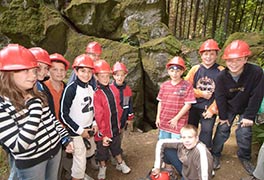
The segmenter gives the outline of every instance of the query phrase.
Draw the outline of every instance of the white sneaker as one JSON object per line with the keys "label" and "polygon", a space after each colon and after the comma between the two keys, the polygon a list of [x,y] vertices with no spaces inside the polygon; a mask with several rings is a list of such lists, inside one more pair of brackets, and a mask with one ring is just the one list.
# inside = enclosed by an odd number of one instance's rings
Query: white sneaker
{"label": "white sneaker", "polygon": [[124,174],[128,174],[131,170],[126,164],[123,160],[121,164],[117,164],[116,167],[116,169],[120,171]]}
{"label": "white sneaker", "polygon": [[104,166],[102,167],[100,167],[99,170],[98,176],[98,180],[105,180],[106,178],[106,167]]}
{"label": "white sneaker", "polygon": [[94,179],[86,174],[85,173],[84,180],[94,180]]}

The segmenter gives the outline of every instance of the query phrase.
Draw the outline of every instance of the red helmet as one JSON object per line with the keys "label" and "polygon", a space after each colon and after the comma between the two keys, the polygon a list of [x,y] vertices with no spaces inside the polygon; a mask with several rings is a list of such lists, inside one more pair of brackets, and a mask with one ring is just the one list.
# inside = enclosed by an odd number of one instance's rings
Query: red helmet
{"label": "red helmet", "polygon": [[99,61],[95,61],[94,64],[94,72],[97,73],[112,73],[110,65],[104,60],[97,60]]}
{"label": "red helmet", "polygon": [[70,65],[70,64],[61,54],[55,53],[50,55],[51,62],[54,61],[59,61],[63,63],[64,65],[65,63],[65,69],[68,70],[68,69]]}
{"label": "red helmet", "polygon": [[101,45],[97,42],[93,41],[95,42],[91,42],[87,45],[86,49],[86,53],[91,53],[99,55],[101,55],[102,51]]}
{"label": "red helmet", "polygon": [[218,44],[215,40],[211,39],[206,40],[200,47],[199,52],[200,53],[202,53],[204,51],[213,50],[218,51],[220,50],[218,46]]}
{"label": "red helmet", "polygon": [[116,62],[113,66],[112,70],[113,72],[113,73],[117,71],[121,71],[122,70],[126,72],[124,73],[128,73],[128,71],[124,63],[120,62]]}
{"label": "red helmet", "polygon": [[185,71],[186,68],[184,60],[180,57],[178,56],[174,56],[176,57],[173,57],[166,65],[167,70],[171,65],[176,65],[181,66]]}
{"label": "red helmet", "polygon": [[170,177],[169,172],[165,171],[162,171],[157,175],[156,176],[152,175],[150,176],[151,180],[170,180]]}
{"label": "red helmet", "polygon": [[248,44],[245,42],[241,40],[237,40],[233,41],[225,48],[224,53],[222,57],[222,59],[232,59],[237,58],[246,57],[251,55],[251,52]]}
{"label": "red helmet", "polygon": [[20,45],[16,44],[10,44],[4,48],[0,51],[0,70],[18,70],[29,69],[33,68],[38,67],[37,61],[33,54],[26,48]]}
{"label": "red helmet", "polygon": [[34,47],[29,49],[33,55],[34,55],[38,62],[40,62],[48,65],[51,66],[51,61],[49,55],[47,51],[39,47]]}
{"label": "red helmet", "polygon": [[87,55],[86,54],[82,54],[76,57],[72,66],[72,68],[79,67],[85,67],[92,68],[93,70],[94,66],[94,63],[92,59]]}

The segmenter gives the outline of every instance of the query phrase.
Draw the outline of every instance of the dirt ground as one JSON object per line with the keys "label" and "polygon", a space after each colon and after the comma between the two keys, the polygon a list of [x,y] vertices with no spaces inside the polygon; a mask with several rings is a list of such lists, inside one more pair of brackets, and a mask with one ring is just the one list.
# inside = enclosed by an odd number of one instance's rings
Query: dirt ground
{"label": "dirt ground", "polygon": [[[158,132],[157,130],[153,130],[149,132],[145,133],[136,132],[132,132],[128,130],[124,135],[123,142],[124,158],[127,163],[132,169],[131,173],[127,175],[123,175],[121,172],[117,171],[113,165],[109,161],[107,168],[107,180],[137,180],[146,176],[149,171],[152,167],[154,162],[155,146],[157,140]],[[240,180],[241,177],[246,177],[247,174],[240,163],[238,159],[236,154],[237,148],[234,130],[235,132],[235,125],[232,129],[231,138],[226,142],[221,160],[221,168],[215,172],[214,180]],[[252,161],[255,165],[256,163],[258,148],[257,146],[253,146],[252,155]],[[96,179],[98,171],[92,170],[86,172]]]}

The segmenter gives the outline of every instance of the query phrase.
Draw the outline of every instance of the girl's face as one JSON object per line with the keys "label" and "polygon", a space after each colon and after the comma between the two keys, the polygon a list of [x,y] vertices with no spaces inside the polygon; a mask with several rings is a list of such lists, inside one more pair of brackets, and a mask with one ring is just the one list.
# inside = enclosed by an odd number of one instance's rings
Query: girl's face
{"label": "girl's face", "polygon": [[228,68],[230,72],[233,76],[237,76],[241,74],[244,68],[244,66],[247,62],[247,58],[245,57],[240,57],[242,58],[228,59],[226,61],[226,65]]}
{"label": "girl's face", "polygon": [[195,132],[193,130],[189,129],[187,130],[183,130],[181,133],[181,137],[183,144],[187,149],[191,149],[195,147],[198,142],[199,138],[198,136],[195,136]]}
{"label": "girl's face", "polygon": [[121,86],[122,85],[123,85],[125,78],[127,74],[126,75],[125,71],[121,70],[120,71],[116,71],[113,75],[113,77],[116,82],[116,84]]}
{"label": "girl's face", "polygon": [[37,76],[37,80],[41,81],[45,80],[44,79],[47,75],[49,71],[49,66],[47,64],[40,62],[38,62],[38,67]]}
{"label": "girl's face", "polygon": [[50,78],[54,81],[60,82],[63,81],[66,75],[66,71],[65,66],[63,63],[57,62],[53,62],[50,64],[52,64],[49,73],[50,71]]}
{"label": "girl's face", "polygon": [[100,83],[105,86],[109,84],[110,80],[110,74],[108,73],[98,73],[97,75],[97,79],[99,82]]}
{"label": "girl's face", "polygon": [[87,83],[89,82],[92,76],[93,72],[91,68],[85,67],[80,67],[78,70],[74,69],[76,75],[82,82]]}
{"label": "girl's face", "polygon": [[214,49],[213,51],[206,51],[202,52],[201,56],[202,60],[202,64],[205,66],[209,68],[210,67],[216,62],[217,57],[217,53]]}
{"label": "girl's face", "polygon": [[25,91],[29,89],[33,88],[33,87],[37,80],[37,74],[38,68],[34,68],[30,69],[22,70],[14,72],[13,77],[15,83],[17,87],[23,91]]}

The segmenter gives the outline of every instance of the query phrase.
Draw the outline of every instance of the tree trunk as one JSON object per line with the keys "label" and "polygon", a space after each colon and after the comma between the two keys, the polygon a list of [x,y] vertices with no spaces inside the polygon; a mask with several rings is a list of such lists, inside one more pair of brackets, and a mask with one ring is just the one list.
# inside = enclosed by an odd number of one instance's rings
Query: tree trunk
{"label": "tree trunk", "polygon": [[195,38],[196,29],[197,27],[196,28],[197,24],[197,23],[199,11],[200,0],[197,0],[195,6],[195,11],[193,21],[193,29],[191,37],[192,35],[192,39]]}
{"label": "tree trunk", "polygon": [[188,6],[188,1],[183,1],[185,2],[184,7],[184,18],[183,29],[183,33],[185,39],[186,37],[186,33],[185,35],[186,30],[187,18],[187,10],[189,9]]}
{"label": "tree trunk", "polygon": [[191,22],[192,18],[192,14],[193,4],[193,0],[191,0],[190,9],[189,15],[189,19],[187,33],[187,38],[191,39],[190,34]]}
{"label": "tree trunk", "polygon": [[232,33],[238,31],[234,28],[236,28],[236,24],[239,12],[240,8],[239,10],[240,4],[240,0],[236,0],[236,5],[235,16],[233,22],[232,30],[231,31]]}
{"label": "tree trunk", "polygon": [[171,31],[173,35],[176,35],[176,31],[175,33],[176,27],[175,29],[176,22],[176,18],[175,5],[175,1],[177,0],[169,0],[170,5],[168,6],[170,7],[169,10],[169,22],[168,26]]}
{"label": "tree trunk", "polygon": [[260,5],[258,13],[255,24],[254,30],[257,30],[258,20],[259,22],[259,17],[262,12],[262,8],[263,8],[264,1],[262,1]]}
{"label": "tree trunk", "polygon": [[181,14],[180,12],[179,28],[179,38],[183,38],[184,34],[183,36],[183,31],[184,27],[183,27],[184,13],[184,0],[181,0],[181,12],[180,10]]}
{"label": "tree trunk", "polygon": [[224,38],[225,40],[228,32],[229,15],[231,6],[231,0],[228,0],[227,2],[225,14],[224,27],[223,32],[224,30]]}
{"label": "tree trunk", "polygon": [[239,21],[237,30],[238,28],[240,30],[241,29],[241,25],[243,20],[245,9],[247,0],[244,0],[243,8],[241,10],[241,15]]}
{"label": "tree trunk", "polygon": [[249,31],[252,31],[253,25],[257,14],[258,4],[258,0],[257,3],[256,3],[253,15],[250,27]]}
{"label": "tree trunk", "polygon": [[215,36],[215,32],[217,28],[217,21],[219,12],[219,8],[220,0],[213,0],[213,12],[212,27],[212,38],[216,37]]}
{"label": "tree trunk", "polygon": [[209,0],[207,5],[205,2],[207,1],[204,1],[204,6],[203,4],[204,10],[204,15],[203,30],[203,37],[206,37],[207,27],[207,22],[209,14],[209,12],[211,5],[210,7],[211,1],[212,0]]}

